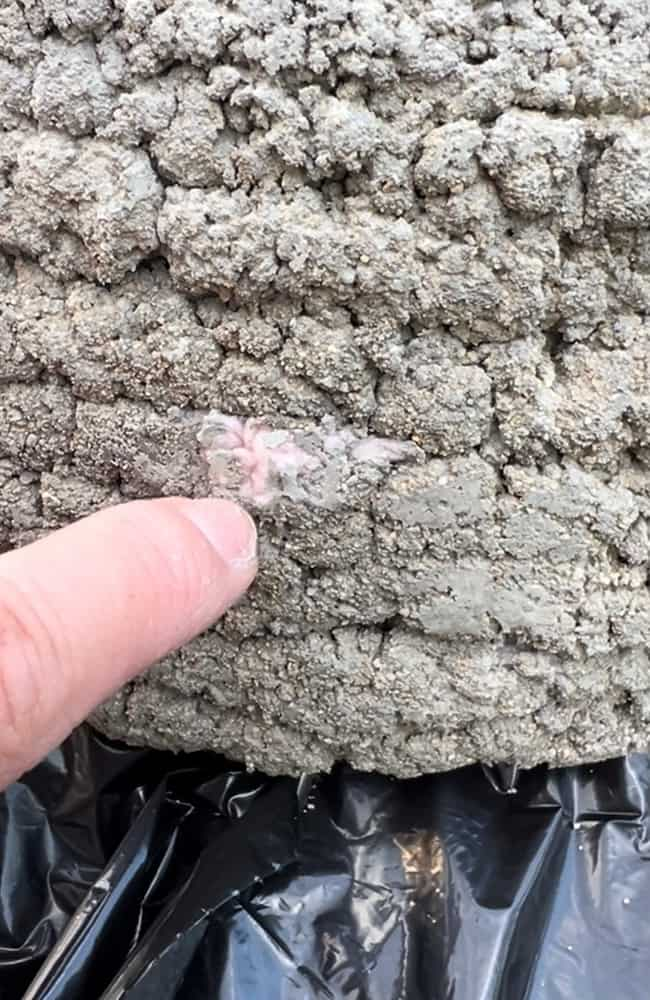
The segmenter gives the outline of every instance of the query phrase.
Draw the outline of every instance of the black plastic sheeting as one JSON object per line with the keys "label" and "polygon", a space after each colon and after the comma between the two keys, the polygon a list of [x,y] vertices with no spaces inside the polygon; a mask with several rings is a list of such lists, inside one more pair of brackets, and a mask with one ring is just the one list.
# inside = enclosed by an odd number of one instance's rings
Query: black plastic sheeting
{"label": "black plastic sheeting", "polygon": [[650,989],[650,842],[648,834],[649,756],[639,755],[594,766],[555,771],[473,767],[442,775],[399,781],[342,767],[328,776],[298,780],[252,774],[208,753],[182,756],[123,748],[82,727],[56,752],[0,797],[0,998],[34,1000],[295,1000],[307,998],[370,1000],[560,1000],[564,998],[647,1000]]}

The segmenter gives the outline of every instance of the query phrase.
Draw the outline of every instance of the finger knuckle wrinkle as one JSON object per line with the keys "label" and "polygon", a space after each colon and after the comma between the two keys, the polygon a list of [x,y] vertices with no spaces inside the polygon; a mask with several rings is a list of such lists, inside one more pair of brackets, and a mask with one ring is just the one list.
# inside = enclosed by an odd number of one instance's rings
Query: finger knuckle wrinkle
{"label": "finger knuckle wrinkle", "polygon": [[38,679],[41,675],[39,645],[35,632],[37,632],[36,617],[22,594],[8,581],[0,579],[0,761],[4,762],[19,750],[29,733],[41,696]]}

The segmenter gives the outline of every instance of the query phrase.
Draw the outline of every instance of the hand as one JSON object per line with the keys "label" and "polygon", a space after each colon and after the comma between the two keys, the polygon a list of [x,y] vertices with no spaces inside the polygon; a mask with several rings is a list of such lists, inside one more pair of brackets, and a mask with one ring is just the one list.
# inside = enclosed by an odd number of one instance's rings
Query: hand
{"label": "hand", "polygon": [[101,511],[30,545],[0,556],[0,788],[21,774],[62,741],[89,712],[130,678],[210,625],[245,592],[256,574],[256,532],[251,518],[233,503],[217,500],[163,499],[128,503]]}

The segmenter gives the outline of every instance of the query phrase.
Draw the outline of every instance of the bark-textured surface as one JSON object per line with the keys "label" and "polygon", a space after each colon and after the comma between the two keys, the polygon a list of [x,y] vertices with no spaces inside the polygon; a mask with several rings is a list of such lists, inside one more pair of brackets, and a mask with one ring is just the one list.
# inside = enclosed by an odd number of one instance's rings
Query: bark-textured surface
{"label": "bark-textured surface", "polygon": [[295,433],[323,428],[414,442],[407,461],[345,463],[323,503],[284,495],[261,511],[262,565],[256,589],[223,623],[117,695],[95,718],[108,733],[170,747],[214,747],[274,772],[325,769],[336,759],[403,775],[484,759],[565,762],[597,758],[647,744],[650,718],[650,598],[648,593],[650,486],[650,5],[647,0],[68,0],[3,0],[0,18],[0,546],[9,547],[120,498],[167,494],[204,495],[210,483],[196,435],[208,411],[258,418]]}

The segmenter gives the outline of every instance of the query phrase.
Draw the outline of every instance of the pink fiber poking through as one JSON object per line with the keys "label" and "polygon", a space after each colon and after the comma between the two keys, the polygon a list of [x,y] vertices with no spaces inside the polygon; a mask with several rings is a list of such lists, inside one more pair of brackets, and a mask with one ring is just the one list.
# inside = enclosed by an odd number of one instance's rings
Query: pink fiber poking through
{"label": "pink fiber poking through", "polygon": [[274,432],[266,425],[252,418],[244,420],[237,417],[219,415],[218,419],[222,429],[213,440],[210,451],[229,453],[237,460],[244,477],[241,487],[241,496],[259,505],[267,505],[275,497],[274,477],[284,475],[296,475],[301,469],[314,468],[320,464],[317,459],[286,438],[282,439],[282,432]]}
{"label": "pink fiber poking through", "polygon": [[216,413],[209,416],[207,426],[212,433],[206,443],[207,455],[218,481],[225,486],[224,478],[227,474],[223,459],[235,458],[242,480],[239,487],[240,497],[259,506],[266,506],[281,495],[307,496],[295,482],[302,472],[343,464],[342,468],[349,467],[350,463],[362,463],[384,466],[413,457],[419,450],[412,442],[376,437],[360,438],[348,427],[337,429],[324,421],[319,431],[310,432],[311,439],[315,439],[318,455],[310,454],[293,441],[289,431],[272,429],[261,420]]}

